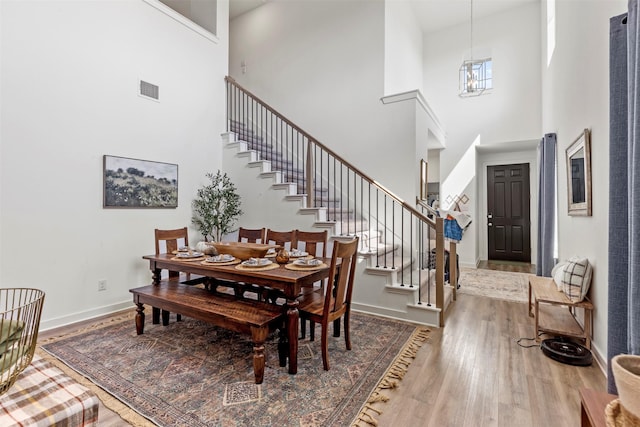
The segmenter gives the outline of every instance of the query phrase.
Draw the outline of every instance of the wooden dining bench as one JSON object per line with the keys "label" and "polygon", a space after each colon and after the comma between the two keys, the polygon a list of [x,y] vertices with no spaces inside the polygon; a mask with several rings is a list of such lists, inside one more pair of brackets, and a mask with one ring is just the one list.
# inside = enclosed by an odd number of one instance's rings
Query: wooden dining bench
{"label": "wooden dining bench", "polygon": [[[250,335],[252,339],[254,348],[253,363],[254,367],[255,383],[259,384],[263,383],[265,364],[265,342],[270,332],[284,327],[283,307],[261,302],[235,299],[232,295],[214,294],[206,290],[178,283],[169,282],[161,286],[151,285],[129,290],[133,295],[133,300],[137,307],[137,313],[135,317],[136,331],[138,335],[143,334],[145,317],[144,308],[145,304],[165,310],[178,313],[236,332]],[[279,352],[280,366],[286,366],[285,344],[281,341],[278,346]]]}

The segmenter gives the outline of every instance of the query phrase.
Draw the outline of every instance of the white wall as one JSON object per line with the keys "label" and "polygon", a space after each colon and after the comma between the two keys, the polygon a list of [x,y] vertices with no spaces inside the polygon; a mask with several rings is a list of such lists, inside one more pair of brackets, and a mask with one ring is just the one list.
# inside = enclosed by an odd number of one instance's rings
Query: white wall
{"label": "white wall", "polygon": [[[380,100],[384,93],[384,2],[375,1],[308,2],[270,2],[233,20],[230,25],[230,74],[242,85],[254,93],[314,137],[361,170],[407,200],[415,199],[416,189],[411,183],[417,182],[418,164],[415,160],[415,123],[398,111],[404,109],[396,104],[383,105]],[[246,63],[246,73],[242,71],[241,62]]]}
{"label": "white wall", "polygon": [[[588,257],[594,268],[594,276],[590,293],[594,304],[594,337],[593,345],[597,352],[606,359],[607,349],[608,256],[609,126],[609,19],[626,11],[626,0],[576,2],[565,0],[557,0],[555,4],[555,23],[555,47],[549,64],[547,60],[547,48],[543,49],[542,57],[543,95],[543,132],[557,132],[558,176],[558,200],[559,222],[558,226],[559,256],[562,261],[576,254]],[[584,128],[591,128],[592,184],[592,217],[567,216],[566,148],[577,138]],[[541,19],[543,46],[547,46],[547,3],[543,2]]]}
{"label": "white wall", "polygon": [[505,150],[510,150],[509,143],[517,148],[518,142],[542,137],[541,122],[541,107],[540,70],[536,65],[540,59],[540,5],[535,2],[488,17],[474,20],[474,51],[491,56],[493,63],[493,89],[491,93],[476,97],[458,98],[458,70],[469,49],[469,23],[448,28],[438,32],[426,34],[424,38],[424,96],[438,114],[447,131],[447,148],[440,153],[440,199],[442,208],[448,208],[446,198],[465,195],[471,200],[464,208],[474,219],[459,246],[460,263],[474,266],[479,256],[477,248],[486,243],[478,241],[478,227],[486,225],[478,216],[476,209],[478,204],[475,145],[505,144]]}
{"label": "white wall", "polygon": [[[204,174],[221,167],[220,132],[225,131],[225,88],[223,79],[228,66],[228,1],[218,1],[218,43],[205,38],[142,0],[128,1],[0,1],[2,41],[1,89],[0,212],[0,285],[4,287],[38,287],[46,292],[42,327],[46,329],[132,305],[129,289],[150,282],[150,271],[140,256],[153,252],[153,228],[175,228],[190,224],[190,204],[197,188],[205,182]],[[102,156],[106,154],[179,164],[179,205],[177,209],[102,209]],[[160,103],[137,96],[140,78],[160,86]],[[97,281],[106,278],[108,291],[97,292]],[[195,231],[191,231],[192,240],[199,240]]]}
{"label": "white wall", "polygon": [[423,80],[423,66],[422,62],[423,52],[422,31],[416,19],[411,2],[385,1],[385,29],[384,60],[385,67],[384,78],[384,94],[389,95],[414,90],[422,90]]}

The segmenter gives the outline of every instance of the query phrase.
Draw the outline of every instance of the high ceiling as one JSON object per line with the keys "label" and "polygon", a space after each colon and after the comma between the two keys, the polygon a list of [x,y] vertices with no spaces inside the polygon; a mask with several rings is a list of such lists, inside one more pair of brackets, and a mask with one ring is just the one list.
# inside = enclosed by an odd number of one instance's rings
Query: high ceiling
{"label": "high ceiling", "polygon": [[[412,4],[416,16],[422,28],[425,33],[437,31],[447,27],[469,21],[471,10],[471,0],[388,0],[387,1],[408,2]],[[473,0],[473,13],[474,19],[502,12],[508,9],[521,6],[527,3],[539,2],[541,0]],[[303,1],[301,0],[230,0],[230,20],[269,1]],[[308,1],[328,1],[326,0],[304,0]]]}

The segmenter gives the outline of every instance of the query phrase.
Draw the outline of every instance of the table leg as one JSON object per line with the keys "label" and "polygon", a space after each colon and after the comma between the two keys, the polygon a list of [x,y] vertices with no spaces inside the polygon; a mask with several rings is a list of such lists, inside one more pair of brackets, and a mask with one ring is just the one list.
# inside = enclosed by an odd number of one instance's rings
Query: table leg
{"label": "table leg", "polygon": [[135,320],[137,336],[143,334],[145,317],[143,304],[139,303],[137,303],[136,313]]}
{"label": "table leg", "polygon": [[528,286],[528,311],[529,317],[533,317],[532,310],[531,299],[532,301],[532,290],[531,283],[529,283]]}
{"label": "table leg", "polygon": [[[153,285],[158,286],[159,286],[161,278],[161,269],[152,268],[152,273]],[[152,324],[159,324],[160,322],[160,309],[156,307],[152,307]]]}
{"label": "table leg", "polygon": [[536,297],[534,304],[534,332],[534,336],[536,340],[536,342],[540,342],[540,338],[538,334],[539,320],[539,303]]}
{"label": "table leg", "polygon": [[298,335],[299,313],[298,309],[299,303],[296,299],[292,299],[288,298],[286,303],[287,309],[287,323],[286,327],[288,335],[289,355],[289,374],[297,374],[297,363],[298,341]]}

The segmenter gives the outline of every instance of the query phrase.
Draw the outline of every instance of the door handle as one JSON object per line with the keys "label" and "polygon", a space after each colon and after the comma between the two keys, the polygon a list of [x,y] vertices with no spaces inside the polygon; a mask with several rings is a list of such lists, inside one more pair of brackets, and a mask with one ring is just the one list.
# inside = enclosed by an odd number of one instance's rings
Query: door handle
{"label": "door handle", "polygon": [[488,219],[491,219],[492,218],[492,214],[490,212],[487,216]]}
{"label": "door handle", "polygon": [[492,226],[492,223],[490,222],[489,221],[488,226]]}

